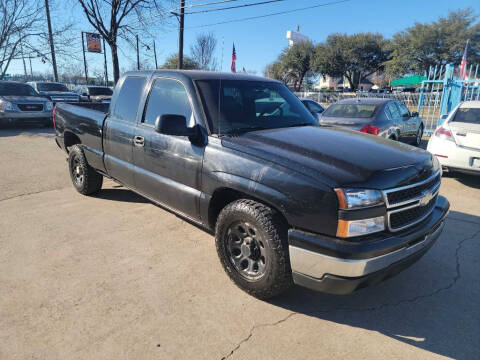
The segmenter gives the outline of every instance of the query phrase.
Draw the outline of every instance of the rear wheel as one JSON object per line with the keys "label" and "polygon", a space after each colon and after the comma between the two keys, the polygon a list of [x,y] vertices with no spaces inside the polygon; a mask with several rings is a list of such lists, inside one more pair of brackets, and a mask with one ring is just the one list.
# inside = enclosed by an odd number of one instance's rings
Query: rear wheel
{"label": "rear wheel", "polygon": [[243,290],[257,298],[264,299],[280,294],[292,284],[292,278],[288,250],[288,227],[279,213],[263,204],[252,200],[240,199],[226,206],[221,212],[218,218],[216,228],[216,246],[219,257],[224,269],[234,283]]}
{"label": "rear wheel", "polygon": [[78,192],[84,195],[88,195],[96,193],[101,189],[103,181],[103,176],[96,172],[92,167],[88,165],[83,149],[79,145],[75,145],[70,148],[68,161],[70,173],[73,185]]}

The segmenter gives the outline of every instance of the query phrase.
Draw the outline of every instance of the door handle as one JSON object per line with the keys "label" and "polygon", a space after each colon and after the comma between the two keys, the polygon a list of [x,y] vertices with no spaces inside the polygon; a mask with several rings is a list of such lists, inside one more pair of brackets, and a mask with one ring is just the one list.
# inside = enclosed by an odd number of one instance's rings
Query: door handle
{"label": "door handle", "polygon": [[139,147],[143,147],[145,145],[145,141],[144,137],[140,136],[135,136],[134,139],[134,145]]}

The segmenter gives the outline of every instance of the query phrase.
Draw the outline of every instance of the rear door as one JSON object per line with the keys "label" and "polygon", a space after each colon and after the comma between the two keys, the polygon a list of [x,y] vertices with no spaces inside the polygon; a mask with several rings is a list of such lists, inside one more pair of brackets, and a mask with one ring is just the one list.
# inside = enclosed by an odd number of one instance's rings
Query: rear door
{"label": "rear door", "polygon": [[459,107],[455,114],[449,122],[449,126],[458,145],[476,150],[480,150],[480,108]]}
{"label": "rear door", "polygon": [[134,169],[133,152],[134,130],[136,126],[137,118],[137,112],[146,80],[145,77],[130,76],[123,79],[122,83],[118,84],[120,90],[115,99],[111,112],[107,118],[104,125],[104,161],[108,174],[117,180],[129,187],[134,187]]}
{"label": "rear door", "polygon": [[204,152],[204,146],[198,146],[191,143],[188,137],[168,135],[157,133],[154,128],[157,117],[166,114],[183,115],[187,120],[187,124],[190,128],[196,124],[193,108],[189,93],[183,83],[176,79],[161,77],[154,79],[146,102],[141,121],[135,132],[135,137],[142,140],[142,143],[136,143],[134,147],[134,157],[136,168],[135,181],[137,190],[150,198],[191,218],[198,218],[198,204],[201,193],[200,189],[201,169]]}

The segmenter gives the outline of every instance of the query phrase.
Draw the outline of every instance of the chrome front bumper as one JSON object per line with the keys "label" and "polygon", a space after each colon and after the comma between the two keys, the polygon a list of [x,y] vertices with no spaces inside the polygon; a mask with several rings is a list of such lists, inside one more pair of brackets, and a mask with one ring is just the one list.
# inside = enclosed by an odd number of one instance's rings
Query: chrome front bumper
{"label": "chrome front bumper", "polygon": [[383,269],[419,251],[433,243],[440,235],[444,227],[444,221],[442,221],[435,231],[425,236],[424,240],[384,255],[366,259],[347,259],[337,258],[314,252],[293,246],[289,246],[290,258],[292,271],[307,275],[314,278],[321,278],[327,274],[346,277],[357,277],[364,276]]}
{"label": "chrome front bumper", "polygon": [[337,294],[346,294],[389,278],[412,264],[423,256],[439,237],[443,230],[449,207],[448,201],[442,196],[438,196],[436,204],[432,213],[425,221],[406,231],[388,234],[380,234],[376,237],[353,241],[308,233],[293,229],[289,231],[289,249],[290,261],[293,277],[295,283],[319,291]]}

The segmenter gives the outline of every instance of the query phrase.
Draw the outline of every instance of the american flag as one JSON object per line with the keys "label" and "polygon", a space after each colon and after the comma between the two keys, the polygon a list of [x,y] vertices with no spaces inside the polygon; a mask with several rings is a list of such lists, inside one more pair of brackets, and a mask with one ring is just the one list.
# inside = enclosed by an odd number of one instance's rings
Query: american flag
{"label": "american flag", "polygon": [[236,53],[235,46],[233,43],[232,60],[231,67],[231,71],[232,73],[236,73]]}
{"label": "american flag", "polygon": [[468,50],[469,40],[467,40],[462,59],[460,66],[460,78],[465,79],[467,70],[466,68],[467,62],[467,54]]}

